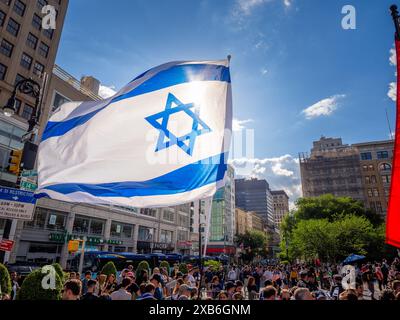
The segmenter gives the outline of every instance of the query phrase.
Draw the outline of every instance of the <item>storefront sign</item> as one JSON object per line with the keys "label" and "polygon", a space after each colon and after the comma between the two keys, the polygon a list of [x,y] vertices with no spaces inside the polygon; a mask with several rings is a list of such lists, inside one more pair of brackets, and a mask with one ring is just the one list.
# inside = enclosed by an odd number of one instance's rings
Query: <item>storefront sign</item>
{"label": "storefront sign", "polygon": [[4,251],[11,252],[14,244],[14,241],[10,240],[8,240],[4,239],[0,241],[0,251]]}
{"label": "storefront sign", "polygon": [[[85,236],[79,235],[68,234],[62,233],[50,233],[49,238],[49,240],[53,242],[66,243],[71,240],[83,240]],[[108,239],[110,240],[108,240],[96,237],[92,237],[88,236],[90,237],[86,237],[86,245],[90,246],[91,245],[100,245],[104,244],[117,245],[122,245],[124,241]]]}
{"label": "storefront sign", "polygon": [[27,220],[32,220],[35,206],[36,200],[33,196],[33,192],[16,189],[12,188],[0,187],[0,218],[12,219]]}

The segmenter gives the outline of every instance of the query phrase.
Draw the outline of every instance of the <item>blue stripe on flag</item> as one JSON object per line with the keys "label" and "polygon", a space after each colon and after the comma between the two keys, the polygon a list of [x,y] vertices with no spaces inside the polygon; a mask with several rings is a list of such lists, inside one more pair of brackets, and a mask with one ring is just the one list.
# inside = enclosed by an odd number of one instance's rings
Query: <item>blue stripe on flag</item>
{"label": "blue stripe on flag", "polygon": [[220,155],[208,158],[186,166],[164,175],[150,180],[137,182],[127,181],[129,182],[120,182],[100,184],[78,184],[73,183],[52,185],[44,188],[42,192],[35,195],[36,198],[48,197],[44,190],[51,190],[63,194],[68,194],[76,192],[81,192],[90,194],[97,197],[126,197],[168,195],[177,194],[194,190],[207,185],[214,183],[223,179],[227,168],[226,160],[229,154],[225,153]]}
{"label": "blue stripe on flag", "polygon": [[174,66],[169,69],[161,71],[132,90],[131,91],[114,98],[106,105],[104,107],[87,114],[64,121],[58,122],[48,122],[42,137],[42,142],[49,138],[63,135],[76,127],[81,125],[87,122],[99,112],[113,103],[136,96],[187,82],[198,81],[214,81],[231,82],[229,68],[221,65],[203,64],[188,64],[184,65],[178,65]]}

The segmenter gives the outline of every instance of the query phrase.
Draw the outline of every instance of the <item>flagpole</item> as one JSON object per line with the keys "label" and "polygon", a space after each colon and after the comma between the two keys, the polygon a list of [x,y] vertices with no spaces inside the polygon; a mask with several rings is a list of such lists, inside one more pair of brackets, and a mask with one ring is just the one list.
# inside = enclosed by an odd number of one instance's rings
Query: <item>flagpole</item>
{"label": "flagpole", "polygon": [[200,199],[199,202],[199,216],[198,221],[199,227],[198,225],[199,241],[199,262],[198,260],[200,277],[199,279],[198,294],[198,300],[202,299],[201,298],[202,280],[203,269],[202,266],[202,242],[201,215],[201,209],[202,203],[201,205],[202,199]]}

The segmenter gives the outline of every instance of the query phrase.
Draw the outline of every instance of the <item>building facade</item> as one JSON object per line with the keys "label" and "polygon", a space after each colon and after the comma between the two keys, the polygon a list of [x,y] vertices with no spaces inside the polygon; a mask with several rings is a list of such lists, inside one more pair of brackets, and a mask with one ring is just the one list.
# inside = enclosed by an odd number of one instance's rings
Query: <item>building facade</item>
{"label": "building facade", "polygon": [[332,194],[336,196],[347,196],[362,202],[366,208],[369,208],[385,216],[387,211],[389,192],[390,188],[392,163],[394,144],[392,140],[358,143],[350,145],[344,145],[339,137],[335,139],[322,137],[319,141],[314,142],[314,146],[310,156],[300,155],[300,165],[303,193],[303,197],[315,197],[324,194]]}
{"label": "building facade", "polygon": [[283,218],[289,213],[289,198],[285,191],[283,190],[278,190],[274,191],[271,191],[272,197],[273,197],[273,201],[274,217],[275,226],[279,231],[279,228]]}
{"label": "building facade", "polygon": [[[44,88],[49,75],[53,69],[69,0],[0,0],[0,106],[3,107],[11,96],[14,89],[15,84],[24,79],[31,79],[40,84]],[[9,157],[12,150],[22,149],[23,145],[21,139],[27,132],[28,127],[27,123],[34,111],[35,101],[34,97],[17,92],[15,105],[16,113],[11,117],[7,117],[0,111],[0,186],[16,187],[17,176],[9,173],[6,169],[8,165]],[[57,13],[55,30],[46,30],[42,28],[42,19],[44,15],[41,13],[42,7],[48,4],[54,6]],[[14,236],[16,229],[16,221],[0,218],[0,238]],[[4,257],[4,253],[0,252],[0,262]]]}
{"label": "building facade", "polygon": [[235,190],[236,200],[236,207],[243,209],[245,211],[253,211],[257,213],[264,221],[270,229],[273,229],[274,224],[273,211],[273,200],[269,185],[266,180],[253,179],[235,179],[235,184],[236,192]]}
{"label": "building facade", "polygon": [[359,143],[351,145],[358,150],[360,162],[360,168],[362,177],[364,196],[364,203],[365,207],[369,208],[378,213],[386,216],[388,205],[388,200],[390,189],[394,143],[392,140],[382,141]]}
{"label": "building facade", "polygon": [[306,154],[300,154],[300,167],[303,195],[305,197],[316,197],[325,194],[331,194],[337,196],[347,196],[357,200],[363,201],[364,195],[361,174],[359,155],[357,149],[348,145],[343,145],[341,139],[335,139],[322,137],[319,141],[314,141],[310,156]]}
{"label": "building facade", "polygon": [[208,235],[209,239],[207,249],[207,254],[219,254],[223,253],[228,254],[235,254],[235,245],[234,241],[235,231],[235,186],[234,171],[233,167],[229,165],[227,170],[225,186],[217,191],[213,198],[211,212],[210,226]]}

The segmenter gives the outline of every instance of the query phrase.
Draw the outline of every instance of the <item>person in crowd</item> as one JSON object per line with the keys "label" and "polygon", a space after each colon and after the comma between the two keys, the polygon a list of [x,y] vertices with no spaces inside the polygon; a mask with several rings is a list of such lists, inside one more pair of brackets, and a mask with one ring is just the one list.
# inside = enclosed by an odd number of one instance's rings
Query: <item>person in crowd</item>
{"label": "person in crowd", "polygon": [[213,294],[212,295],[213,298],[215,299],[218,294],[222,289],[222,285],[218,276],[216,275],[215,275],[212,280],[210,288]]}
{"label": "person in crowd", "polygon": [[13,271],[15,272],[11,272],[10,274],[12,289],[10,297],[10,300],[16,300],[17,294],[20,288],[19,282],[19,277],[17,273],[17,272]]}
{"label": "person in crowd", "polygon": [[308,288],[302,287],[300,287],[296,289],[293,296],[294,296],[294,300],[314,300],[314,299],[311,293]]}
{"label": "person in crowd", "polygon": [[288,289],[285,289],[281,290],[280,296],[280,300],[285,301],[289,301],[291,299],[291,295],[289,290]]}
{"label": "person in crowd", "polygon": [[150,281],[154,286],[155,287],[155,291],[154,296],[157,300],[161,300],[163,299],[162,282],[161,275],[158,273],[154,273]]}
{"label": "person in crowd", "polygon": [[114,274],[109,274],[111,275],[108,275],[105,287],[105,293],[110,294],[115,290],[117,285],[116,280],[116,278]]}
{"label": "person in crowd", "polygon": [[225,290],[229,300],[232,300],[232,297],[236,290],[236,287],[234,283],[232,282],[227,282],[225,285]]}
{"label": "person in crowd", "polygon": [[96,280],[91,279],[87,281],[86,286],[86,293],[81,296],[80,300],[89,301],[95,300],[99,300],[99,298],[95,293],[97,282]]}
{"label": "person in crowd", "polygon": [[120,287],[118,290],[114,291],[110,294],[111,300],[132,300],[132,295],[127,289],[130,287],[131,283],[131,279],[127,277],[123,279]]}
{"label": "person in crowd", "polygon": [[82,295],[86,294],[87,290],[88,281],[91,280],[92,276],[92,273],[90,271],[86,271],[85,274],[85,276],[83,280],[82,281]]}
{"label": "person in crowd", "polygon": [[228,300],[228,296],[226,292],[224,291],[220,291],[217,296],[217,300]]}
{"label": "person in crowd", "polygon": [[256,285],[256,281],[254,277],[253,276],[249,276],[248,278],[247,289],[249,300],[255,300],[255,296],[257,295],[258,290]]}
{"label": "person in crowd", "polygon": [[262,300],[276,300],[277,295],[277,291],[274,286],[269,286],[265,288],[264,288],[261,293]]}
{"label": "person in crowd", "polygon": [[100,297],[102,295],[106,288],[107,275],[103,274],[99,274],[101,275],[98,275],[98,280],[96,286],[96,295]]}
{"label": "person in crowd", "polygon": [[358,299],[358,297],[356,291],[352,289],[346,289],[346,290],[339,294],[339,300],[357,301]]}
{"label": "person in crowd", "polygon": [[244,300],[244,296],[241,294],[243,293],[237,292],[232,296],[232,300]]}
{"label": "person in crowd", "polygon": [[[180,285],[178,293],[178,300],[189,300],[189,299],[191,295],[191,288],[187,285],[185,284],[181,284],[183,285]],[[183,297],[185,298],[182,298]]]}
{"label": "person in crowd", "polygon": [[72,280],[68,280],[64,285],[62,296],[62,300],[78,300],[81,292],[81,283],[79,280],[75,279],[70,279]]}
{"label": "person in crowd", "polygon": [[147,283],[149,284],[146,284],[143,290],[143,294],[140,296],[139,296],[137,300],[157,300],[154,296],[156,287],[151,283]]}
{"label": "person in crowd", "polygon": [[227,280],[231,282],[235,282],[237,279],[237,273],[233,266],[232,265],[227,275]]}

